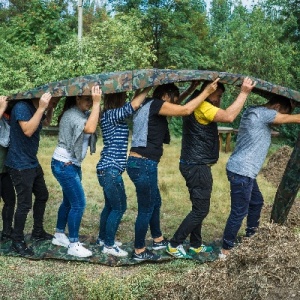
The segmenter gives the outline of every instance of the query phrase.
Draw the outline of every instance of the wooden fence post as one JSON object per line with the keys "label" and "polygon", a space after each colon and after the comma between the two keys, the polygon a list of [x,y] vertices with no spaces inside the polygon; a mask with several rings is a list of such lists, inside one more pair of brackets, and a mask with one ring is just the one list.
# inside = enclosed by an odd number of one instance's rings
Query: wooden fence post
{"label": "wooden fence post", "polygon": [[274,221],[275,223],[284,224],[286,220],[291,207],[297,195],[298,191],[300,187],[300,132],[298,138],[293,151],[289,160],[276,194],[271,214],[271,221]]}

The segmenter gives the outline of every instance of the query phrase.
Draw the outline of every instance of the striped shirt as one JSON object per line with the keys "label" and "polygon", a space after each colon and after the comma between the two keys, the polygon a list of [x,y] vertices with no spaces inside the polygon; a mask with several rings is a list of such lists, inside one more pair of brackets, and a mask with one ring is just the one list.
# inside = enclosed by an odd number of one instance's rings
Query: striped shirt
{"label": "striped shirt", "polygon": [[123,107],[115,109],[111,109],[104,112],[100,120],[100,125],[102,132],[103,142],[104,146],[102,152],[101,150],[100,159],[97,165],[97,170],[102,170],[108,168],[114,167],[123,172],[126,167],[127,152],[128,144],[129,129],[126,120],[129,117],[134,113],[134,109],[132,108],[131,103],[126,103]]}

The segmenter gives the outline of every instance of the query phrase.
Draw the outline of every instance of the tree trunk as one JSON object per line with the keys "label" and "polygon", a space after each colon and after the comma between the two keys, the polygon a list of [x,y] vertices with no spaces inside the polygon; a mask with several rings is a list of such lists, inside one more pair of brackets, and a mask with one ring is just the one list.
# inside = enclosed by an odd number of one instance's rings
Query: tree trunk
{"label": "tree trunk", "polygon": [[271,221],[274,221],[275,223],[284,224],[286,220],[291,207],[297,195],[297,193],[300,187],[300,135],[299,133],[297,141],[286,168],[276,194],[271,214]]}

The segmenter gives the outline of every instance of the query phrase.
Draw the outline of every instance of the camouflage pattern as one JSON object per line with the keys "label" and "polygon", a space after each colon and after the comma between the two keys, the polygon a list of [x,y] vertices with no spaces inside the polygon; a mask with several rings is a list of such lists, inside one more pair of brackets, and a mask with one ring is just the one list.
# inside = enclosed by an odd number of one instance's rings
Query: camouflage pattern
{"label": "camouflage pattern", "polygon": [[[81,236],[80,241],[85,244],[85,246],[93,252],[93,256],[86,258],[79,258],[67,254],[67,248],[54,245],[49,241],[35,241],[31,240],[31,237],[28,233],[25,237],[26,243],[33,248],[35,255],[27,258],[35,260],[48,259],[52,259],[72,261],[80,261],[111,266],[118,266],[133,265],[141,263],[133,260],[131,257],[134,247],[133,242],[123,244],[121,248],[129,252],[128,257],[120,258],[101,253],[103,247],[97,246],[95,238],[87,236]],[[201,253],[192,258],[200,263],[204,263],[216,260],[220,251],[221,245],[221,241],[216,241],[210,244],[215,251],[211,253]],[[12,250],[11,249],[11,241],[0,242],[0,255],[13,256],[19,257],[20,255]],[[167,262],[173,260],[175,258],[166,253],[165,250],[159,250],[154,252],[161,255],[161,260],[155,263]],[[151,241],[147,241],[147,247],[151,250]],[[188,248],[187,242],[184,246]]]}
{"label": "camouflage pattern", "polygon": [[298,138],[290,158],[287,165],[280,184],[277,191],[274,202],[271,214],[271,220],[275,222],[275,223],[284,224],[287,219],[288,214],[296,197],[300,187],[300,135],[299,133]]}
{"label": "camouflage pattern", "polygon": [[[22,92],[9,96],[9,100],[16,100],[40,98],[43,93],[50,92],[55,97],[82,95],[90,95],[92,86],[96,84],[100,85],[104,94],[136,90],[142,88],[150,86],[155,86],[168,83],[187,82],[194,80],[204,81],[205,80],[213,80],[219,77],[221,83],[237,86],[241,86],[243,79],[247,76],[240,74],[234,74],[223,72],[200,70],[181,70],[159,69],[143,69],[139,70],[134,70],[88,75],[59,81],[46,84],[42,86],[34,88],[28,91]],[[255,89],[252,91],[268,99],[272,95],[277,94],[300,103],[300,92],[284,87],[256,78],[251,78],[257,82]]]}

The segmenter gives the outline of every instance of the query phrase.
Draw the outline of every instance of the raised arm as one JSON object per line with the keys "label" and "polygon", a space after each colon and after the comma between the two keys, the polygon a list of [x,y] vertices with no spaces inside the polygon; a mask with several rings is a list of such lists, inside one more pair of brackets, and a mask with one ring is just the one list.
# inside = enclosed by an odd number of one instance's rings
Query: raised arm
{"label": "raised arm", "polygon": [[51,123],[53,117],[53,113],[56,106],[60,99],[61,98],[51,98],[51,99],[47,108],[46,113],[46,117],[43,122],[44,127],[45,126],[49,126]]}
{"label": "raised arm", "polygon": [[195,98],[184,105],[183,106],[166,102],[163,104],[159,112],[160,115],[169,116],[183,116],[190,115],[205,99],[217,89],[217,84],[219,80],[219,78],[218,77],[215,81],[210,84],[196,97]]}
{"label": "raised arm", "polygon": [[1,118],[6,109],[8,104],[7,99],[7,97],[5,96],[0,96],[0,118]]}
{"label": "raised arm", "polygon": [[39,101],[38,102],[38,106],[36,111],[32,117],[29,121],[19,121],[20,126],[23,132],[27,137],[31,137],[37,129],[46,110],[52,97],[50,93],[49,92],[44,94],[43,94]]}
{"label": "raised arm", "polygon": [[248,77],[246,77],[243,82],[240,93],[239,94],[235,101],[226,109],[225,110],[221,109],[218,110],[213,121],[216,122],[220,122],[229,123],[233,122],[242,109],[248,96],[249,95],[256,84],[256,82],[254,82]]}
{"label": "raised arm", "polygon": [[300,123],[300,114],[282,114],[278,112],[275,117],[273,124],[277,124],[277,125],[281,124],[294,123]]}
{"label": "raised arm", "polygon": [[96,130],[100,113],[100,104],[102,93],[102,91],[98,85],[92,87],[92,102],[93,100],[92,110],[90,115],[88,119],[84,128],[84,132],[90,134],[94,133]]}
{"label": "raised arm", "polygon": [[141,92],[141,90],[137,90],[132,100],[131,101],[132,108],[135,110],[137,110],[140,106],[144,100],[148,93],[151,89],[153,87],[146,87],[148,88],[144,88]]}

